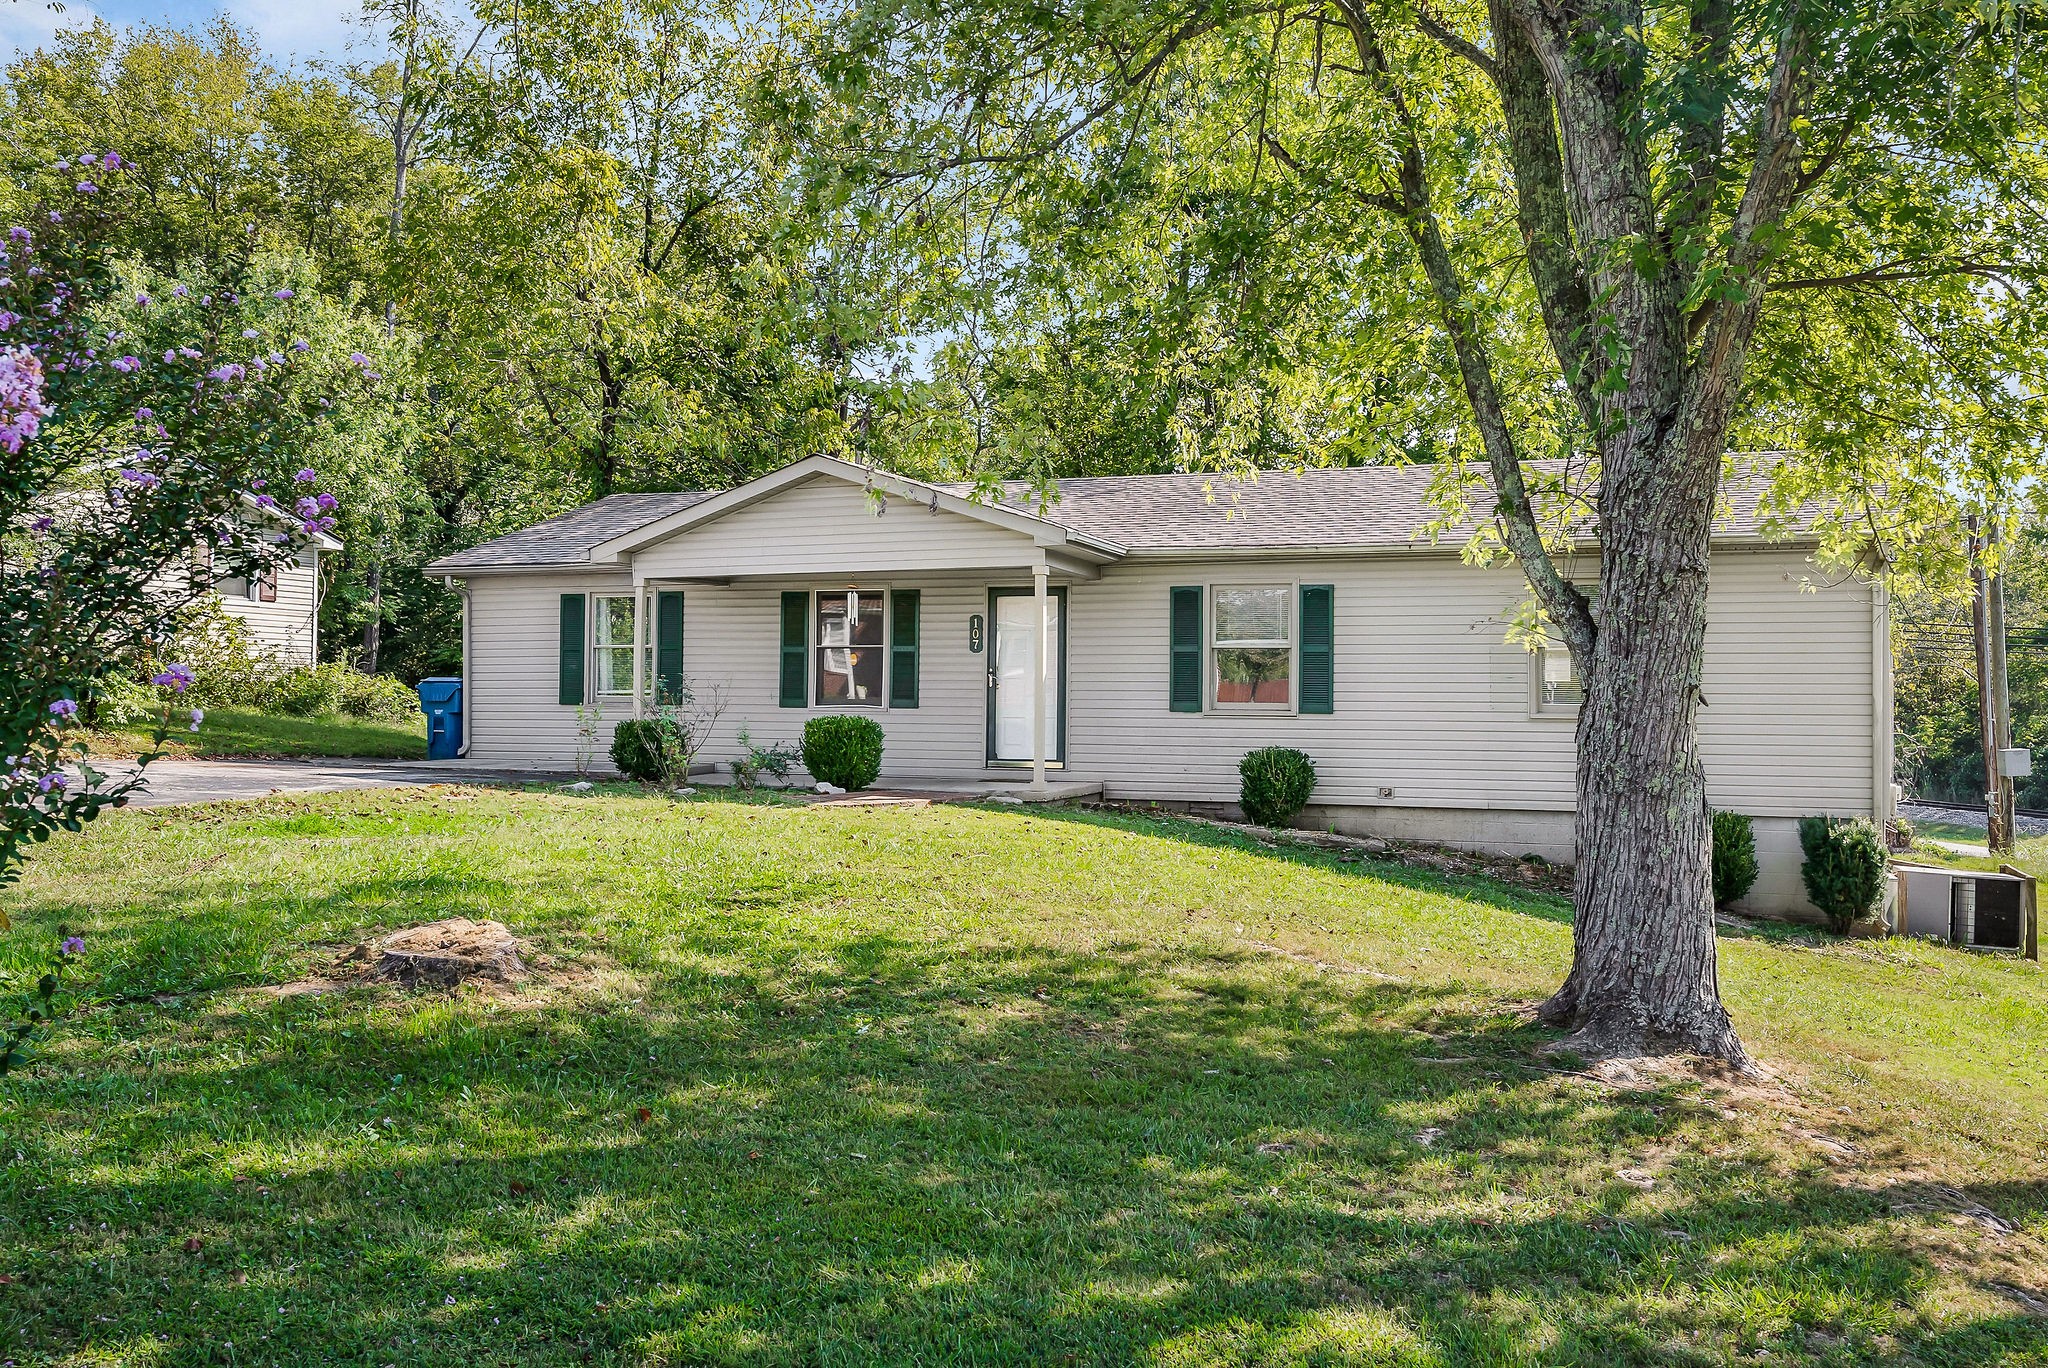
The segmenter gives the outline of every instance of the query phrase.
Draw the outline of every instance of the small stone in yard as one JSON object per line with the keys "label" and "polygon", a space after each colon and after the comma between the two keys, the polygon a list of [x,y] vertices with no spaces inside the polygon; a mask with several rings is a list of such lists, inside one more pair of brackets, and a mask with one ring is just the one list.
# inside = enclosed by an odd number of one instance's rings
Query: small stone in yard
{"label": "small stone in yard", "polygon": [[1277,1155],[1291,1152],[1295,1147],[1288,1142],[1264,1142],[1257,1147],[1259,1154]]}
{"label": "small stone in yard", "polygon": [[842,787],[826,782],[820,781],[816,786],[816,791],[822,794],[832,795],[843,794],[847,791]]}
{"label": "small stone in yard", "polygon": [[694,796],[697,792],[695,787],[686,787],[675,788],[672,792],[675,797],[682,798]]}
{"label": "small stone in yard", "polygon": [[1647,1190],[1656,1186],[1654,1177],[1640,1169],[1632,1168],[1624,1168],[1616,1171],[1615,1176],[1625,1183]]}
{"label": "small stone in yard", "polygon": [[594,785],[588,781],[578,781],[567,786],[568,790],[572,792],[582,793],[591,791]]}
{"label": "small stone in yard", "polygon": [[1432,1126],[1418,1131],[1413,1137],[1414,1142],[1423,1147],[1431,1147],[1444,1133],[1441,1128]]}

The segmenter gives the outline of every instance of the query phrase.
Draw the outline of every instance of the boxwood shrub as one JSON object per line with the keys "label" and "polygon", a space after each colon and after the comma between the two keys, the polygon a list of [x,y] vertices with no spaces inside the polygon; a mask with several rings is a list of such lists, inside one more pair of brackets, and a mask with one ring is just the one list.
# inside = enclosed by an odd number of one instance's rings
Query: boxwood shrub
{"label": "boxwood shrub", "polygon": [[1282,747],[1268,747],[1249,752],[1240,762],[1241,787],[1240,806],[1251,821],[1269,827],[1281,827],[1305,806],[1316,782],[1316,772],[1312,760],[1303,751]]}
{"label": "boxwood shrub", "polygon": [[1741,813],[1714,811],[1712,815],[1712,887],[1715,907],[1724,908],[1743,897],[1753,886],[1759,874],[1752,819]]}
{"label": "boxwood shrub", "polygon": [[1802,876],[1809,899],[1822,911],[1835,933],[1846,933],[1854,922],[1873,913],[1882,901],[1889,862],[1879,830],[1868,819],[1842,820],[1815,816],[1800,819],[1799,834],[1804,858]]}
{"label": "boxwood shrub", "polygon": [[645,718],[620,720],[616,725],[610,753],[614,765],[627,777],[643,782],[674,786],[687,783],[690,750],[686,730],[675,718],[657,716]]}
{"label": "boxwood shrub", "polygon": [[817,780],[851,791],[868,787],[879,773],[884,743],[883,728],[870,717],[848,714],[833,714],[811,718],[805,725],[801,743],[804,768]]}

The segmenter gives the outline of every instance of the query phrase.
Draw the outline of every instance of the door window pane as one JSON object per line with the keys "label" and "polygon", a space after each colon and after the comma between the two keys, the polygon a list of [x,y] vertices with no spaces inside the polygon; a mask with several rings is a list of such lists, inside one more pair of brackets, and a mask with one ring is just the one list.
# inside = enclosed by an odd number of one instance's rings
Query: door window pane
{"label": "door window pane", "polygon": [[[993,759],[1009,762],[1030,761],[1033,750],[1032,698],[1037,694],[1037,639],[1039,615],[1035,595],[1003,594],[995,599]],[[1045,754],[1050,761],[1062,755],[1059,723],[1061,679],[1057,652],[1062,638],[1061,597],[1047,596],[1048,669],[1043,703]]]}
{"label": "door window pane", "polygon": [[820,593],[817,597],[817,703],[822,704],[853,704],[880,705],[883,701],[886,658],[882,593],[842,593]]}

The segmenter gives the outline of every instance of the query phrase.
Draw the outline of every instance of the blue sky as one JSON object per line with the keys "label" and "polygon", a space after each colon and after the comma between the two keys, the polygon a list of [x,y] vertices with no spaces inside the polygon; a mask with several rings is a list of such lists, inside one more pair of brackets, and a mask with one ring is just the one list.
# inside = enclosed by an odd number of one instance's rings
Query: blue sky
{"label": "blue sky", "polygon": [[345,57],[348,43],[362,32],[348,20],[359,11],[355,0],[63,0],[61,13],[42,0],[0,0],[0,56],[8,57],[39,45],[59,28],[81,26],[98,16],[117,26],[162,21],[186,28],[202,25],[224,12],[245,28],[254,30],[274,62],[287,65],[322,57]]}

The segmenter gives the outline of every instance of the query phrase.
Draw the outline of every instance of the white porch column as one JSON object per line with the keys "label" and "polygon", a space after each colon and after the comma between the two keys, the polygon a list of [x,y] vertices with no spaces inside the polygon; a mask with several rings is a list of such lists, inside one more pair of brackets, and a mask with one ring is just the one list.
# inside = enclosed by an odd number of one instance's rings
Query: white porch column
{"label": "white porch column", "polygon": [[632,715],[636,718],[644,716],[644,702],[645,608],[647,589],[645,583],[635,583],[633,633]]}
{"label": "white porch column", "polygon": [[1032,706],[1032,790],[1044,791],[1046,785],[1047,736],[1045,703],[1049,695],[1049,679],[1051,662],[1048,578],[1048,567],[1042,562],[1032,568],[1036,624],[1034,639]]}

